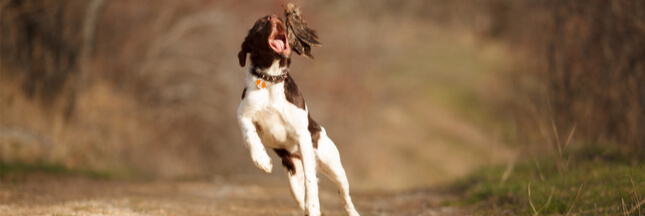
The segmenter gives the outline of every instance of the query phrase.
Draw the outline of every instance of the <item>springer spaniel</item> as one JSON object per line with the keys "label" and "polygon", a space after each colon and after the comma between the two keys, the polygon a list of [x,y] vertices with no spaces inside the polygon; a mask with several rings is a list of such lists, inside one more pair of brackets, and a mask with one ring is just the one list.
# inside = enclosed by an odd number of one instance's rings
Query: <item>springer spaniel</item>
{"label": "springer spaniel", "polygon": [[290,58],[293,44],[289,44],[288,28],[293,26],[285,25],[282,20],[275,15],[259,18],[250,30],[242,45],[238,55],[240,66],[245,66],[247,54],[250,54],[251,65],[246,71],[245,86],[237,116],[244,142],[256,167],[265,172],[270,173],[272,169],[272,161],[264,147],[272,148],[282,160],[282,164],[288,177],[292,196],[306,215],[317,216],[321,214],[318,196],[318,183],[316,172],[318,168],[336,184],[345,209],[350,216],[359,216],[350,198],[348,181],[344,170],[342,166],[337,148],[327,135],[324,128],[314,121],[309,113],[303,97],[289,72]]}

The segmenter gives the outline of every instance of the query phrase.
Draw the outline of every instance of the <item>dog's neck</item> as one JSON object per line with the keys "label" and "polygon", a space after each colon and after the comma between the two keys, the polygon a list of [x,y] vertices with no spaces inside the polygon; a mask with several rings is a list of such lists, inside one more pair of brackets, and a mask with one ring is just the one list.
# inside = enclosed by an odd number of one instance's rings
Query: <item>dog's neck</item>
{"label": "dog's neck", "polygon": [[256,64],[252,64],[250,68],[250,73],[255,76],[265,81],[274,82],[280,82],[284,81],[287,77],[288,73],[288,65],[283,65],[282,67],[280,62],[281,61],[276,59],[268,68],[264,68],[257,66],[254,65]]}

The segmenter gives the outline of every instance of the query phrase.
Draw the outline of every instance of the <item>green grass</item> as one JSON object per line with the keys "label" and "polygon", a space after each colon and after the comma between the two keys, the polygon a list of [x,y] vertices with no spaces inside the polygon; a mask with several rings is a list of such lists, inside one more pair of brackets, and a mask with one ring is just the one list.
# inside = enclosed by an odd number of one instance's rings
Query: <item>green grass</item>
{"label": "green grass", "polygon": [[[485,215],[493,214],[518,215],[574,215],[645,215],[645,206],[642,202],[645,198],[645,169],[642,162],[638,162],[630,159],[629,153],[611,148],[606,148],[594,146],[563,153],[562,160],[557,157],[548,157],[537,159],[527,159],[512,166],[485,167],[453,187],[464,196],[456,203],[475,207],[478,212]],[[503,179],[506,172],[507,178]]]}
{"label": "green grass", "polygon": [[0,162],[0,180],[6,181],[19,182],[25,179],[29,175],[35,173],[40,173],[57,176],[68,175],[74,175],[98,179],[127,179],[131,180],[144,178],[142,176],[130,170],[119,170],[121,169],[106,170],[70,169],[65,167],[65,166],[57,164],[41,163],[12,163]]}

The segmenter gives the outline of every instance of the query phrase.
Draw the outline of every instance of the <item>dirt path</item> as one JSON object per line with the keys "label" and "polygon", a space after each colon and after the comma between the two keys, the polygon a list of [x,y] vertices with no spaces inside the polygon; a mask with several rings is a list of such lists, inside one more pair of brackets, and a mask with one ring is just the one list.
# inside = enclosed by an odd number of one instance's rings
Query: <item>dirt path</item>
{"label": "dirt path", "polygon": [[[170,215],[302,215],[291,198],[285,182],[270,178],[265,182],[252,182],[257,180],[247,180],[237,179],[223,180],[173,181],[138,182],[111,180],[99,180],[82,177],[66,176],[54,176],[46,174],[31,174],[19,181],[0,181],[0,215]],[[444,197],[431,192],[418,190],[402,193],[376,193],[354,192],[353,198],[358,209],[363,215],[461,215],[465,211],[441,206]],[[320,196],[325,215],[343,215],[342,208],[334,189],[329,185],[322,184]]]}

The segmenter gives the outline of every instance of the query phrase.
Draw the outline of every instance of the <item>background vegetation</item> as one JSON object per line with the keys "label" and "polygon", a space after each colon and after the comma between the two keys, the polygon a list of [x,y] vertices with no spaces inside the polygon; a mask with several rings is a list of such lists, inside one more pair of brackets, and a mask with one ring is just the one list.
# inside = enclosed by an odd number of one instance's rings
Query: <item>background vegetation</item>
{"label": "background vegetation", "polygon": [[[236,108],[239,103],[244,69],[237,65],[236,57],[242,38],[256,19],[269,13],[281,13],[284,2],[192,1],[98,1],[4,1],[2,7],[2,113],[2,161],[8,163],[36,163],[61,165],[70,169],[96,169],[119,173],[136,173],[155,178],[185,178],[258,174],[241,142],[235,119]],[[479,125],[489,125],[495,117],[487,115],[487,98],[495,99],[495,91],[487,91],[499,85],[492,76],[506,69],[506,50],[497,42],[480,42],[467,30],[449,30],[433,18],[423,16],[443,11],[425,2],[332,2],[295,2],[302,6],[309,23],[319,31],[324,47],[314,51],[315,62],[294,55],[292,71],[306,97],[313,116],[321,122],[340,148],[352,178],[361,183],[356,187],[400,189],[431,184],[462,176],[482,164],[507,160],[512,154],[490,131]],[[451,15],[438,16],[447,22]],[[433,10],[426,14],[422,8]]]}
{"label": "background vegetation", "polygon": [[[399,190],[450,182],[488,164],[456,187],[465,194],[465,204],[481,203],[482,209],[508,209],[514,214],[587,212],[590,208],[602,213],[630,212],[639,215],[645,179],[642,164],[645,154],[645,2],[638,0],[592,1],[575,0],[567,1],[547,0],[421,1],[374,0],[370,1],[298,1],[310,26],[319,31],[323,47],[313,51],[315,62],[294,55],[292,72],[307,100],[313,117],[318,119],[338,145],[355,188],[366,190]],[[241,95],[243,74],[235,59],[241,42],[254,20],[269,13],[281,14],[285,1],[147,1],[108,0],[32,1],[7,0],[0,3],[0,150],[1,174],[26,164],[68,170],[93,170],[166,179],[248,175],[257,174],[241,142],[234,114]]]}

